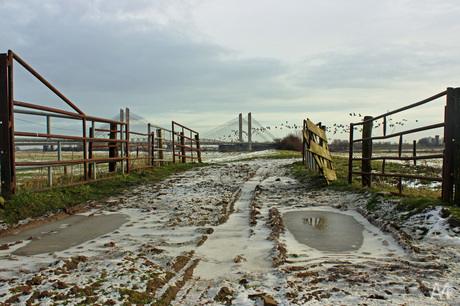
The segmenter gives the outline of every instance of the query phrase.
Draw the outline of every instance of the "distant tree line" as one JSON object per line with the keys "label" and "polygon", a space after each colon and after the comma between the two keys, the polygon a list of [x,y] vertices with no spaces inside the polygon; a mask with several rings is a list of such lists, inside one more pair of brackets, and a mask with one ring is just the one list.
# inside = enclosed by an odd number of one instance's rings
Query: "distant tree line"
{"label": "distant tree line", "polygon": [[440,146],[444,145],[444,139],[441,139],[438,134],[433,138],[434,137],[430,137],[420,138],[422,139],[418,140],[417,145],[421,147],[433,147]]}
{"label": "distant tree line", "polygon": [[280,140],[278,138],[276,141],[276,148],[279,150],[287,150],[298,151],[302,151],[302,147],[303,143],[301,138],[299,135],[291,134],[290,134]]}

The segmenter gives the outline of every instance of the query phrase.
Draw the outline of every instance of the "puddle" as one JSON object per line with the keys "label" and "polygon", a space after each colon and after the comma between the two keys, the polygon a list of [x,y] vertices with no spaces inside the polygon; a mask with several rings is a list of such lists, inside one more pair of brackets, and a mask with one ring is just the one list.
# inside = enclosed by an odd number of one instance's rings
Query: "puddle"
{"label": "puddle", "polygon": [[344,252],[355,251],[361,248],[364,239],[363,232],[365,227],[352,216],[330,211],[310,210],[304,210],[302,211],[294,211],[286,212],[283,216],[283,220],[287,228],[293,235],[297,241],[317,250],[327,252]]}
{"label": "puddle", "polygon": [[108,215],[102,215],[90,216],[76,215],[54,222],[20,232],[20,233],[0,238],[0,245],[14,242],[22,240],[28,244],[17,249],[12,252],[13,255],[34,255],[44,253],[48,253],[65,250],[78,245],[84,242],[114,231],[130,219],[126,214],[110,214]]}

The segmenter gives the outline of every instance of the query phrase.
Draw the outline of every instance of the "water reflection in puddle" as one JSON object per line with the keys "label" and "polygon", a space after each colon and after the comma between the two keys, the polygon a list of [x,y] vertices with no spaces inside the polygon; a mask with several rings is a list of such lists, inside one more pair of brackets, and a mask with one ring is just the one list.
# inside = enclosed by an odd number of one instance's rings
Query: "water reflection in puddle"
{"label": "water reflection in puddle", "polygon": [[352,216],[334,212],[326,211],[318,211],[310,210],[308,211],[294,211],[288,212],[283,215],[283,220],[289,230],[298,242],[321,251],[332,252],[345,252],[358,250],[363,243],[363,234],[364,226],[360,223]]}
{"label": "water reflection in puddle", "polygon": [[129,220],[128,216],[124,214],[111,214],[107,215],[97,215],[90,217],[82,215],[74,215],[64,219],[46,224],[33,228],[25,230],[17,234],[0,238],[0,245],[20,240],[25,241],[31,240],[24,246],[11,253],[14,255],[19,255],[23,256],[60,251],[76,246],[84,242],[116,230],[123,224]]}

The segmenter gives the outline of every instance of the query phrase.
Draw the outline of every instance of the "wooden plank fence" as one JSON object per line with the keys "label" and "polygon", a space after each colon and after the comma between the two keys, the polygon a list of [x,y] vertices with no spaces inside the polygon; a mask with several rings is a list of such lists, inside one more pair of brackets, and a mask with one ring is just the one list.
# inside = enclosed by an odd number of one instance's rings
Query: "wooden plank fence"
{"label": "wooden plank fence", "polygon": [[303,163],[313,170],[323,175],[327,182],[329,182],[338,179],[335,170],[334,172],[332,157],[328,147],[325,129],[320,123],[316,125],[308,119],[305,119],[303,125],[302,137],[303,139]]}

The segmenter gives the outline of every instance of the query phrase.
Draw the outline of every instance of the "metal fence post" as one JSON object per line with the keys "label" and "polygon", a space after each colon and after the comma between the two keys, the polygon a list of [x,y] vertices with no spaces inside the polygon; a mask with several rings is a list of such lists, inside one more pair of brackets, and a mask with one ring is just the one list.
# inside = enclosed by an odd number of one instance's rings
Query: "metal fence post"
{"label": "metal fence post", "polygon": [[126,161],[126,173],[129,174],[130,172],[130,147],[130,143],[129,145],[130,139],[130,112],[129,108],[126,108],[125,116],[126,128],[125,126],[126,137],[125,135],[126,144],[125,146],[126,150],[125,157],[127,158]]}
{"label": "metal fence post", "polygon": [[[126,126],[122,124],[121,123],[119,132],[120,136],[120,140],[125,140],[124,130],[125,132],[126,130]],[[120,156],[122,159],[125,155],[124,150],[125,146],[123,142],[120,142],[120,147],[119,145],[120,152]],[[123,174],[125,173],[125,165],[124,160],[121,160],[120,163],[120,169]],[[120,109],[120,120],[121,122],[125,122],[124,115],[124,110],[122,109]]]}
{"label": "metal fence post", "polygon": [[83,162],[84,168],[84,178],[86,182],[89,180],[88,173],[88,147],[87,124],[87,120],[86,116],[84,116],[82,121],[83,127],[83,139],[84,137],[83,144],[83,154],[84,164]]}
{"label": "metal fence post", "polygon": [[[53,186],[53,167],[49,166],[48,169],[48,186],[51,187]],[[51,134],[51,117],[49,116],[47,116],[47,133],[48,135]],[[46,151],[51,152],[52,152],[54,148],[52,147],[55,145],[51,144],[46,146]],[[48,137],[47,139],[48,141],[52,139]]]}
{"label": "metal fence post", "polygon": [[2,196],[6,199],[10,199],[14,193],[14,147],[12,113],[13,113],[12,96],[12,80],[9,79],[12,77],[12,58],[5,54],[0,54],[0,113],[1,133],[0,142],[1,164],[1,184]]}
{"label": "metal fence post", "polygon": [[183,130],[180,134],[181,144],[181,151],[182,159],[182,163],[186,163],[187,162],[186,157],[186,151],[185,144],[186,146],[184,134]]}
{"label": "metal fence post", "polygon": [[161,129],[157,129],[157,133],[158,143],[157,145],[158,149],[158,153],[159,165],[163,165],[164,163],[164,159],[163,142],[163,134]]}
{"label": "metal fence post", "polygon": [[148,147],[147,145],[148,158],[149,156],[147,165],[150,166],[154,165],[153,164],[153,156],[152,151],[153,147],[152,147],[154,142],[153,140],[154,138],[151,131],[151,125],[152,124],[148,123],[147,128],[147,132],[148,136],[147,137],[147,141]]}
{"label": "metal fence post", "polygon": [[[96,164],[94,163],[90,163],[88,169],[88,176],[89,178],[93,178],[94,173],[95,175],[96,168]],[[88,147],[88,159],[92,160],[93,158],[93,141],[90,141]],[[90,138],[94,138],[95,137],[94,126],[94,120],[92,128],[91,126],[89,132],[89,136]]]}
{"label": "metal fence post", "polygon": [[[115,142],[109,142],[109,158],[114,158],[118,157],[118,152],[117,143]],[[110,123],[110,130],[109,137],[112,141],[117,139],[117,124],[113,123]],[[116,170],[116,162],[110,162],[109,165],[109,172],[115,172]]]}
{"label": "metal fence post", "polygon": [[[373,116],[365,116],[364,119],[363,129],[362,136],[363,140],[362,145],[362,158],[372,158],[372,140],[368,138],[372,138],[373,120],[372,122]],[[371,160],[362,160],[362,173],[371,173],[372,169]],[[369,187],[371,186],[371,174],[362,174],[362,185]]]}

